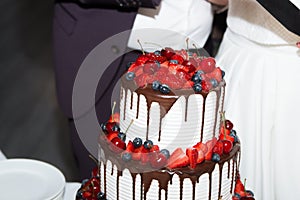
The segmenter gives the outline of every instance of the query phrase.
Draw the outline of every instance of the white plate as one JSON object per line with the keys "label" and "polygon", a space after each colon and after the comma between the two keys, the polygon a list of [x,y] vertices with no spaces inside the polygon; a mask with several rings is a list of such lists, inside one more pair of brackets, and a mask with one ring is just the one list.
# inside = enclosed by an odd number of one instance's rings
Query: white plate
{"label": "white plate", "polygon": [[21,200],[52,200],[57,198],[63,192],[65,185],[65,178],[63,174],[55,167],[47,163],[35,160],[25,159],[7,159],[9,160],[0,161],[0,199]]}

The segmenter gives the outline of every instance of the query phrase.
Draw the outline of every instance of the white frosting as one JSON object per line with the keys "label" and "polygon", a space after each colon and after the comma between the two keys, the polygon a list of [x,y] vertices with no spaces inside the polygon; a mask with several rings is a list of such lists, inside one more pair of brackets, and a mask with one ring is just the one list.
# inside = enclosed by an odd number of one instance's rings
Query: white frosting
{"label": "white frosting", "polygon": [[[160,140],[159,139],[160,111],[159,103],[155,102],[151,103],[150,112],[148,138],[155,144],[159,145],[160,149],[165,148],[172,152],[179,147],[185,149],[192,146],[201,141],[202,119],[203,107],[205,110],[203,128],[203,136],[202,141],[205,142],[211,139],[215,134],[216,138],[219,134],[220,126],[220,116],[219,112],[223,109],[223,105],[224,87],[221,87],[221,91],[220,100],[218,100],[216,92],[211,92],[206,96],[205,106],[203,106],[204,98],[201,94],[192,94],[187,99],[183,96],[177,99],[165,116],[162,118]],[[144,95],[140,95],[139,100],[137,92],[133,92],[132,103],[131,100],[132,92],[128,89],[121,88],[120,115],[120,127],[122,131],[126,130],[129,126],[132,120],[135,120],[126,133],[127,141],[132,140],[136,137],[140,137],[145,142],[147,135],[147,114],[148,110],[146,98]],[[187,113],[187,118],[185,122],[185,116]],[[186,103],[188,103],[187,110],[186,109]]]}
{"label": "white frosting", "polygon": [[[107,199],[110,200],[117,200],[117,192],[119,192],[119,200],[139,199],[143,199],[144,190],[141,181],[141,175],[138,173],[134,179],[128,169],[125,169],[119,177],[119,182],[117,181],[118,177],[117,168],[108,159],[105,171],[105,165],[101,162],[101,171],[100,175],[102,180],[106,180],[106,187],[105,186],[105,182],[101,181],[101,187],[102,189],[106,188]],[[219,190],[219,183],[221,177],[221,192],[222,200],[228,200],[232,198],[231,189],[231,184],[234,179],[235,175],[234,161],[230,160],[229,165],[227,162],[223,164],[222,171],[222,176],[220,176],[220,167],[217,163],[212,173],[211,184],[211,200],[218,200]],[[195,193],[195,200],[205,199],[209,199],[209,188],[210,184],[209,173],[204,173],[206,174],[201,175],[197,184],[196,182]],[[180,179],[178,175],[174,174],[172,178],[172,185],[169,181],[168,185],[167,198],[170,199],[179,199],[180,195]],[[193,186],[191,180],[187,178],[183,180],[183,184],[182,195],[184,200],[188,200],[193,198]],[[159,199],[159,184],[157,180],[153,180],[149,189],[146,195],[146,200],[155,200]],[[165,190],[161,190],[161,199],[165,200]],[[133,188],[135,188],[135,192],[133,195]],[[133,185],[134,181],[135,180],[135,185]]]}

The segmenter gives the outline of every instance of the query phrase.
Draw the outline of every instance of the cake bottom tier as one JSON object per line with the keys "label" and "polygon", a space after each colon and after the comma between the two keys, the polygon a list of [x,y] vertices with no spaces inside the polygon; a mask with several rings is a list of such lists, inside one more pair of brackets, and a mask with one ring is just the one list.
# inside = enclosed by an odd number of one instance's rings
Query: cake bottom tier
{"label": "cake bottom tier", "polygon": [[[175,169],[173,170],[165,169],[154,171],[138,172],[134,173],[127,168],[122,167],[117,163],[115,159],[109,157],[104,161],[100,161],[100,180],[101,190],[104,191],[108,200],[191,200],[227,200],[232,199],[232,194],[235,184],[235,179],[238,172],[239,165],[240,145],[236,143],[233,149],[228,155],[222,155],[220,162],[216,163],[211,161],[205,161],[197,165],[195,169],[187,167]],[[101,149],[102,155],[106,152]]]}

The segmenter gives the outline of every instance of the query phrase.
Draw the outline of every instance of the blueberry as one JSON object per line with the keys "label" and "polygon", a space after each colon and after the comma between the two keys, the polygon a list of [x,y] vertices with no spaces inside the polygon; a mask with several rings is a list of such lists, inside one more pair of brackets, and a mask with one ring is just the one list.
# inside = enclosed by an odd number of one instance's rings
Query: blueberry
{"label": "blueberry", "polygon": [[103,192],[99,192],[97,195],[97,200],[107,200],[105,198],[105,194]]}
{"label": "blueberry", "polygon": [[254,197],[254,193],[250,190],[246,190],[246,193],[250,194],[253,198]]}
{"label": "blueberry", "polygon": [[212,160],[213,162],[217,162],[216,163],[220,161],[220,155],[216,153],[213,153],[211,161]]}
{"label": "blueberry", "polygon": [[132,160],[132,154],[128,152],[126,152],[122,153],[122,157],[121,155],[123,161],[127,162],[131,160]]}
{"label": "blueberry", "polygon": [[152,89],[156,91],[158,91],[161,85],[159,81],[154,81],[152,84]]}
{"label": "blueberry", "polygon": [[81,186],[83,186],[90,180],[88,179],[84,179],[83,181],[82,179]]}
{"label": "blueberry", "polygon": [[205,73],[201,70],[198,70],[198,72],[197,70],[195,74],[200,75]]}
{"label": "blueberry", "polygon": [[101,123],[100,126],[103,132],[107,132],[105,123]]}
{"label": "blueberry", "polygon": [[191,80],[195,83],[199,83],[203,80],[202,79],[201,75],[196,73],[196,74],[193,75]]}
{"label": "blueberry", "polygon": [[161,54],[162,53],[158,50],[157,50],[153,53],[156,55],[160,56]]}
{"label": "blueberry", "polygon": [[125,142],[126,138],[126,134],[122,132],[120,132],[119,131],[118,136],[121,140]]}
{"label": "blueberry", "polygon": [[241,197],[241,195],[237,193],[234,193],[233,197],[237,197],[239,200]]}
{"label": "blueberry", "polygon": [[112,128],[112,131],[119,132],[120,130],[120,129],[119,125],[115,124]]}
{"label": "blueberry", "polygon": [[225,71],[221,70],[222,76],[223,79],[225,75]]}
{"label": "blueberry", "polygon": [[141,146],[142,146],[143,142],[142,144],[142,139],[137,137],[133,140],[133,144],[135,148],[137,148]]}
{"label": "blueberry", "polygon": [[230,132],[230,136],[234,138],[234,142],[238,142],[239,140],[239,139],[237,135],[235,130],[233,128]]}
{"label": "blueberry", "polygon": [[178,60],[170,60],[169,62],[173,64],[178,64]]}
{"label": "blueberry", "polygon": [[216,79],[215,78],[211,78],[213,79],[210,79],[210,82],[214,88],[218,86],[218,83]]}
{"label": "blueberry", "polygon": [[76,198],[78,199],[82,199],[83,197],[83,191],[80,189],[79,189],[76,194]]}
{"label": "blueberry", "polygon": [[133,72],[127,72],[126,77],[127,81],[128,79],[129,81],[134,79],[135,77],[135,73]]}
{"label": "blueberry", "polygon": [[159,89],[161,93],[166,94],[170,93],[170,89],[168,85],[164,84],[162,84]]}
{"label": "blueberry", "polygon": [[151,149],[153,146],[153,142],[150,140],[146,140],[144,143],[144,147],[147,149]]}
{"label": "blueberry", "polygon": [[194,84],[193,88],[195,92],[201,92],[202,91],[202,87],[200,83],[195,83],[197,84]]}
{"label": "blueberry", "polygon": [[170,153],[167,149],[164,149],[160,150],[160,152],[161,153],[168,159],[170,157]]}

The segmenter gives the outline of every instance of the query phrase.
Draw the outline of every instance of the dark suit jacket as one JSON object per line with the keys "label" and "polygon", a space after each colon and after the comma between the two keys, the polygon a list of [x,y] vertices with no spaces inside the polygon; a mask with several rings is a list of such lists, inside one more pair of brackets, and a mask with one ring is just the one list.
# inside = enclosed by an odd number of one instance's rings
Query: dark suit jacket
{"label": "dark suit jacket", "polygon": [[[84,114],[85,110],[77,116],[74,116],[72,112],[72,93],[75,77],[82,62],[92,49],[106,39],[123,31],[130,30],[133,24],[136,14],[138,6],[153,7],[153,8],[159,4],[160,0],[144,0],[139,3],[133,4],[131,0],[77,0],[81,2],[56,2],[54,8],[53,35],[55,71],[58,101],[60,106],[63,111],[69,118],[80,117],[80,114]],[[109,94],[113,88],[114,81],[115,77],[120,76],[124,71],[126,67],[119,68],[120,62],[125,63],[131,58],[122,56],[112,63],[101,79],[95,97],[98,104],[103,104],[99,107],[103,116],[98,120],[103,121],[108,119],[108,115],[111,112]],[[116,46],[112,46],[111,49],[107,49],[106,55],[98,55],[101,56],[107,56],[110,54],[121,53],[117,50],[123,48]],[[126,42],[117,45],[125,45],[127,41]],[[123,2],[131,2],[127,4]]]}

